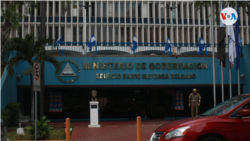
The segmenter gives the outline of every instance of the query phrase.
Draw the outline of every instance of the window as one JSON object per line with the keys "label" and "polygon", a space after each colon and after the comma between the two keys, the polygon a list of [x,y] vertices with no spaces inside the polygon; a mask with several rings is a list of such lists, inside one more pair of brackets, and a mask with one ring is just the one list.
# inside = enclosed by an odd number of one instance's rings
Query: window
{"label": "window", "polygon": [[65,2],[63,1],[61,1],[61,16],[64,16],[65,14],[65,10],[64,12],[63,6],[65,6]]}
{"label": "window", "polygon": [[58,33],[58,26],[55,26],[55,39],[57,40],[59,38]]}
{"label": "window", "polygon": [[210,42],[209,39],[209,29],[207,27],[206,32],[206,42],[209,43]]}
{"label": "window", "polygon": [[[34,26],[30,26],[30,33],[34,35]],[[13,31],[15,31],[14,29]]]}
{"label": "window", "polygon": [[178,6],[178,18],[181,18],[181,7],[179,3]]}
{"label": "window", "polygon": [[155,37],[156,41],[155,39],[156,43],[159,43],[159,39],[160,41],[159,36],[159,28],[155,28]]}
{"label": "window", "polygon": [[[171,41],[170,36],[170,28],[167,28],[167,36]],[[165,40],[164,41],[165,43]]]}
{"label": "window", "polygon": [[53,2],[49,2],[49,16],[53,16]]}
{"label": "window", "polygon": [[82,5],[83,7],[83,2],[79,2],[79,17],[83,17],[83,8]]}
{"label": "window", "polygon": [[96,43],[97,41],[100,42],[101,40],[101,33],[100,35],[101,31],[101,27],[99,25],[97,28],[97,33],[100,33],[98,34],[97,35]]}
{"label": "window", "polygon": [[250,103],[248,103],[241,108],[243,109],[250,109]]}
{"label": "window", "polygon": [[49,38],[53,38],[52,35],[52,26],[49,26]]}
{"label": "window", "polygon": [[91,36],[93,34],[95,37],[95,27],[91,27]]}
{"label": "window", "polygon": [[[167,18],[170,18],[169,14],[171,11],[171,10],[167,8],[166,13],[167,11]],[[169,7],[169,4],[166,4],[166,7]]]}
{"label": "window", "polygon": [[163,4],[161,4],[161,18],[165,18],[164,15],[164,9],[165,9]]}
{"label": "window", "polygon": [[138,17],[141,17],[141,3],[138,3]]}
{"label": "window", "polygon": [[148,42],[147,38],[148,32],[148,28],[144,28],[144,43],[147,43]]}
{"label": "window", "polygon": [[77,42],[77,37],[76,33],[78,33],[76,31],[77,27],[73,27],[73,42]]}
{"label": "window", "polygon": [[115,2],[115,17],[118,17],[118,4],[119,3]]}
{"label": "window", "polygon": [[83,27],[79,27],[79,42],[83,42],[83,33],[82,35],[83,31]]}
{"label": "window", "polygon": [[161,28],[161,43],[162,43],[166,42],[164,40],[164,28]]}
{"label": "window", "polygon": [[128,26],[127,29],[127,42],[130,42],[130,31]]}
{"label": "window", "polygon": [[41,2],[38,2],[37,12],[37,16],[41,16],[41,14],[39,13],[41,13],[40,9],[41,11]]}
{"label": "window", "polygon": [[184,43],[188,43],[187,38],[188,37],[187,32],[187,28],[185,28],[184,31]]}
{"label": "window", "polygon": [[108,9],[109,13],[109,17],[113,17],[113,7],[111,2],[110,1]]}
{"label": "window", "polygon": [[112,34],[112,27],[109,27],[109,42],[112,42],[113,41]]}
{"label": "window", "polygon": [[61,33],[62,37],[61,41],[64,42],[65,41],[64,38],[65,34],[64,33],[65,30],[64,27],[61,27]]}
{"label": "window", "polygon": [[191,20],[192,16],[192,6],[193,5],[189,4],[189,17]]}
{"label": "window", "polygon": [[89,42],[90,38],[89,37],[89,26],[86,26],[86,42]]}
{"label": "window", "polygon": [[118,36],[119,37],[118,35],[120,34],[118,34],[119,30],[118,32],[118,27],[115,27],[115,42],[119,42]]}
{"label": "window", "polygon": [[101,17],[101,3],[99,2],[97,2],[97,17]]}
{"label": "window", "polygon": [[124,37],[124,27],[121,27],[121,42],[124,43],[125,42]]}
{"label": "window", "polygon": [[[71,16],[71,6],[67,6],[67,16]],[[69,3],[69,5],[70,5],[70,4]]]}
{"label": "window", "polygon": [[30,11],[32,17],[33,15],[34,17],[34,11],[35,13],[34,8],[34,3],[31,4],[32,8],[31,6],[31,13]]}
{"label": "window", "polygon": [[59,16],[59,2],[55,2],[55,16]]}
{"label": "window", "polygon": [[147,16],[148,12],[148,8],[147,3],[143,3],[143,12],[142,13],[144,18],[145,18],[149,17]]}
{"label": "window", "polygon": [[66,41],[68,42],[72,42],[71,38],[72,36],[71,32],[71,28],[72,27],[68,26],[66,28],[66,34],[67,32],[66,37]]}
{"label": "window", "polygon": [[201,30],[201,37],[204,41],[204,37],[203,34],[204,36],[203,32],[204,33],[202,28]]}
{"label": "window", "polygon": [[95,15],[95,2],[91,2],[91,16],[94,17]]}
{"label": "window", "polygon": [[135,17],[135,3],[132,3],[132,17]]}
{"label": "window", "polygon": [[200,5],[200,19],[203,19],[203,9]]}
{"label": "window", "polygon": [[153,28],[150,28],[150,42],[153,43],[154,42],[153,39],[153,34],[154,36],[153,32]]}
{"label": "window", "polygon": [[25,37],[27,33],[28,35],[28,26],[24,26],[24,37]]}
{"label": "window", "polygon": [[208,8],[209,7],[205,6],[205,15],[207,20],[209,18],[208,13]]}
{"label": "window", "polygon": [[121,9],[120,13],[120,17],[124,17],[124,3],[122,1],[120,4],[120,11]]}
{"label": "window", "polygon": [[[37,39],[40,38],[41,34],[41,27],[39,26],[37,26],[37,36],[36,34]],[[21,35],[20,33],[19,36]]]}
{"label": "window", "polygon": [[103,27],[103,42],[107,42],[107,28],[105,27]]}
{"label": "window", "polygon": [[245,10],[242,10],[243,20],[245,20]]}
{"label": "window", "polygon": [[[172,14],[172,18],[176,18],[175,13],[176,13],[174,8],[172,11],[171,9]],[[172,7],[175,7],[175,4],[172,4]]]}
{"label": "window", "polygon": [[183,13],[184,15],[183,16],[185,20],[187,17],[186,4],[183,4]]}
{"label": "window", "polygon": [[158,3],[155,3],[155,17],[158,18],[159,17],[158,14]]}
{"label": "window", "polygon": [[149,5],[149,15],[151,19],[153,17],[152,4],[151,2]]}
{"label": "window", "polygon": [[141,37],[141,28],[139,26],[138,31],[138,42],[142,42]]}
{"label": "window", "polygon": [[126,17],[130,17],[129,12],[130,7],[128,1],[126,4]]}
{"label": "window", "polygon": [[[89,17],[89,7],[87,7],[86,10],[86,17]],[[85,2],[85,5],[89,5],[89,2]]]}
{"label": "window", "polygon": [[133,38],[136,33],[135,27],[133,27],[132,30],[132,37],[133,35]]}
{"label": "window", "polygon": [[173,28],[173,42],[176,43],[177,43],[176,34],[175,30],[176,32],[176,28]]}
{"label": "window", "polygon": [[107,17],[106,12],[106,2],[103,2],[103,17]]}
{"label": "window", "polygon": [[195,32],[195,43],[198,43],[198,29],[196,27]]}

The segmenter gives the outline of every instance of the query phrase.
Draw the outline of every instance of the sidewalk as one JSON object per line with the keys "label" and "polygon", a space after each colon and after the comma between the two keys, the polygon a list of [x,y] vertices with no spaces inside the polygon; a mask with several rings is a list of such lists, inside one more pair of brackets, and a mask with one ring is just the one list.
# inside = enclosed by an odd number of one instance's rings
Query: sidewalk
{"label": "sidewalk", "polygon": [[[101,128],[88,128],[89,122],[85,121],[83,122],[72,122],[74,125],[74,129],[71,137],[71,141],[136,141],[137,139],[137,132],[136,134],[137,129],[136,125],[136,121],[100,121]],[[142,134],[142,141],[149,141],[152,134],[153,134],[154,130],[165,123],[173,121],[171,120],[142,120],[141,130]]]}

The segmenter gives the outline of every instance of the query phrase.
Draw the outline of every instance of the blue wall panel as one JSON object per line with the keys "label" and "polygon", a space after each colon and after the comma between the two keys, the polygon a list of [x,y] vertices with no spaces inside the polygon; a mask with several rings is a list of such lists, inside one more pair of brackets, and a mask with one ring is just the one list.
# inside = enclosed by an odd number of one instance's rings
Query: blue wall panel
{"label": "blue wall panel", "polygon": [[[77,72],[77,67],[73,63],[69,63],[74,71],[79,77],[75,82],[71,83],[63,83],[57,78],[55,74],[55,70],[52,64],[46,62],[45,71],[45,85],[161,85],[196,84],[213,84],[212,65],[212,57],[177,57],[179,58],[171,57],[56,57],[60,61],[64,61],[67,59],[75,61],[79,65],[80,69],[80,73]],[[156,70],[158,69],[151,70],[149,67],[149,63],[208,63],[208,69],[201,70],[197,69],[184,69],[186,70],[178,69],[179,70],[174,69],[168,70],[169,69],[161,70],[163,69]],[[96,73],[122,74],[120,75],[127,74],[169,74],[169,79],[141,79],[123,79],[122,77],[119,79],[96,79]],[[127,63],[131,62],[133,64],[133,68],[130,71],[129,69],[123,70],[114,70],[113,68],[104,70],[83,70],[83,63],[94,63],[92,62],[99,63]],[[171,79],[171,74],[196,74],[196,79]],[[215,58],[216,81],[216,85],[221,83],[221,76],[220,65],[219,60]],[[30,81],[29,77],[24,76],[23,79],[17,82],[17,85],[30,85]],[[29,68],[27,63],[24,63],[17,66],[17,74],[20,74],[25,68]],[[228,61],[227,64],[227,68],[224,68],[224,84],[229,84],[228,73]],[[232,83],[237,85],[237,72],[234,67],[232,70]],[[146,70],[136,70],[135,63],[146,63]],[[70,80],[74,78],[70,76],[65,76],[61,79]],[[241,65],[241,74],[245,73],[244,72],[244,65]],[[63,69],[66,65],[66,63],[63,63]],[[243,63],[243,59],[241,59],[242,64]],[[240,83],[244,83],[243,81]]]}
{"label": "blue wall panel", "polygon": [[5,109],[5,106],[10,102],[17,102],[17,91],[16,80],[16,76],[10,77],[12,76],[8,75],[7,76],[3,85],[1,89],[1,108]]}
{"label": "blue wall panel", "polygon": [[249,45],[243,46],[243,55],[244,55],[242,60],[244,60],[241,62],[244,62],[240,65],[244,66],[244,77],[242,78],[244,82],[243,91],[243,93],[250,93],[250,72],[249,74],[250,70],[250,61],[249,63],[250,59],[250,43]]}

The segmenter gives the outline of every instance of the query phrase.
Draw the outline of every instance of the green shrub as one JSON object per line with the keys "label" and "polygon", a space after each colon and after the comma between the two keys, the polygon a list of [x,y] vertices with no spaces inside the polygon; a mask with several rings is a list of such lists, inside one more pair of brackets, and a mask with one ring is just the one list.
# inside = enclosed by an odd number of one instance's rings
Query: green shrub
{"label": "green shrub", "polygon": [[11,125],[15,125],[18,121],[19,117],[18,113],[20,109],[20,103],[8,103],[5,108],[6,112],[8,109],[9,113],[9,117],[8,124]]}
{"label": "green shrub", "polygon": [[[46,120],[46,116],[43,116],[41,120],[39,121],[37,121],[37,138],[40,139],[44,139],[49,137],[51,133],[51,129],[53,129],[53,127],[48,125],[47,123],[51,121],[50,120]],[[33,119],[31,123],[33,125],[31,126],[26,126],[26,129],[29,130],[29,134],[33,136],[34,138],[35,136],[35,122]]]}
{"label": "green shrub", "polygon": [[4,122],[6,126],[7,125],[10,117],[9,116],[9,110],[8,109],[4,111],[4,110],[5,109],[1,108],[1,118]]}

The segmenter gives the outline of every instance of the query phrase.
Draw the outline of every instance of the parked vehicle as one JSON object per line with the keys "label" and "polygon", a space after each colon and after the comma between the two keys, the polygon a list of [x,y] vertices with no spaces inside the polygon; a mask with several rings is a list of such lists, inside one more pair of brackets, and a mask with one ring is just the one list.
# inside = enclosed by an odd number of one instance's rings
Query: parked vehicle
{"label": "parked vehicle", "polygon": [[150,141],[250,141],[250,94],[245,94],[243,95],[237,96],[230,99],[214,107],[202,114],[197,117],[179,120],[174,121],[163,125],[157,129],[155,131],[151,137]]}
{"label": "parked vehicle", "polygon": [[7,141],[7,129],[5,124],[3,120],[1,118],[1,141]]}

